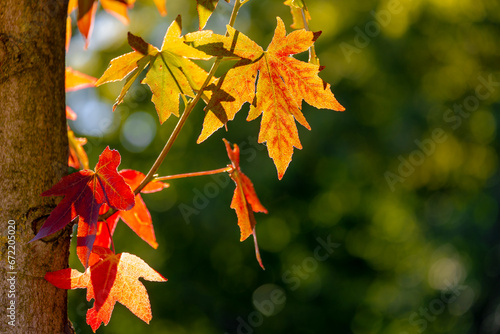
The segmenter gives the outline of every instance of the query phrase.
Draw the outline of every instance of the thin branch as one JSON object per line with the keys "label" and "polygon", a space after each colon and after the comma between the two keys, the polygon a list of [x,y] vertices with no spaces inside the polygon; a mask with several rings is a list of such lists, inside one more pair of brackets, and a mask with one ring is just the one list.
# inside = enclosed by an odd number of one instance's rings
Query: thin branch
{"label": "thin branch", "polygon": [[189,173],[186,173],[167,176],[157,177],[154,178],[154,181],[165,181],[169,180],[176,179],[191,177],[201,176],[217,174],[226,172],[230,172],[234,168],[231,166],[226,166],[228,167],[221,168],[214,170]]}

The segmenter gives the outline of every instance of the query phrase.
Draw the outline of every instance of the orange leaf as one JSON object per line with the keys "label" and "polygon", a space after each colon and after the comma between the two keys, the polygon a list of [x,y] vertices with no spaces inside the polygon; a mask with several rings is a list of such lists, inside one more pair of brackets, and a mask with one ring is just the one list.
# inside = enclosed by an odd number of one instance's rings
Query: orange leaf
{"label": "orange leaf", "polygon": [[65,87],[66,85],[65,91],[68,92],[77,90],[90,87],[93,87],[97,79],[93,77],[72,69],[71,67],[66,67],[65,76]]}
{"label": "orange leaf", "polygon": [[154,2],[160,14],[163,16],[167,15],[166,2],[166,0],[154,0]]}
{"label": "orange leaf", "polygon": [[80,32],[83,36],[85,40],[85,48],[89,47],[88,46],[89,40],[93,27],[93,23],[96,11],[97,11],[97,1],[93,0],[78,0],[78,4],[77,25]]}
{"label": "orange leaf", "polygon": [[[78,6],[77,25],[85,40],[85,48],[88,48],[89,39],[92,32],[93,25],[95,18],[95,14],[97,10],[97,0],[78,0]],[[131,8],[135,2],[135,0],[101,0],[101,4],[104,9],[125,24],[129,24],[129,19],[127,13],[127,8]],[[70,3],[73,7],[75,5]]]}
{"label": "orange leaf", "polygon": [[235,210],[238,218],[238,224],[240,228],[240,241],[246,240],[250,234],[253,234],[255,246],[256,256],[260,266],[264,269],[260,256],[255,230],[256,221],[253,212],[260,212],[267,213],[266,208],[260,203],[252,183],[248,177],[241,171],[239,164],[239,148],[235,143],[233,149],[228,141],[223,138],[228,155],[232,163],[232,169],[229,173],[236,185],[236,187],[230,207]]}
{"label": "orange leaf", "polygon": [[135,0],[131,1],[104,0],[100,0],[102,8],[119,20],[125,25],[129,25],[129,20],[127,12],[128,8],[132,7]]}
{"label": "orange leaf", "polygon": [[69,47],[72,34],[72,21],[70,16],[68,14],[66,22],[66,38],[65,47],[66,53],[69,49]]}
{"label": "orange leaf", "polygon": [[68,128],[68,132],[69,150],[70,150],[69,157],[68,165],[76,169],[89,169],[88,158],[86,153],[83,147],[87,142],[87,138],[79,138],[75,137],[74,132]]}
{"label": "orange leaf", "polygon": [[77,118],[77,114],[68,106],[66,106],[66,118],[70,120],[76,120]]}
{"label": "orange leaf", "polygon": [[217,83],[217,88],[206,108],[207,113],[204,121],[203,130],[197,142],[204,140],[228,121],[233,119],[236,113],[246,101],[253,104],[247,120],[253,120],[263,113],[258,141],[260,143],[267,142],[268,151],[277,168],[279,180],[282,178],[292,158],[293,148],[302,148],[298,135],[295,120],[310,130],[310,127],[301,111],[303,100],[315,107],[341,111],[345,109],[338,103],[330,89],[330,85],[325,83],[318,75],[321,68],[317,65],[305,63],[290,56],[305,51],[313,45],[319,34],[304,30],[297,30],[287,35],[283,21],[278,17],[278,24],[272,41],[266,51],[243,34],[228,26],[228,37],[223,44],[225,48],[242,58]]}
{"label": "orange leaf", "polygon": [[72,13],[77,7],[78,9],[78,0],[69,0],[68,5],[68,9],[67,13],[68,15]]}
{"label": "orange leaf", "polygon": [[141,277],[149,281],[165,282],[167,280],[138,257],[128,253],[114,254],[108,249],[100,247],[94,247],[92,264],[82,273],[70,268],[47,273],[44,278],[58,288],[68,289],[87,288],[87,301],[95,300],[92,308],[87,311],[86,320],[94,332],[100,327],[101,323],[108,324],[115,304],[119,302],[126,307],[136,316],[147,323],[152,319],[150,303],[146,289],[139,279]]}

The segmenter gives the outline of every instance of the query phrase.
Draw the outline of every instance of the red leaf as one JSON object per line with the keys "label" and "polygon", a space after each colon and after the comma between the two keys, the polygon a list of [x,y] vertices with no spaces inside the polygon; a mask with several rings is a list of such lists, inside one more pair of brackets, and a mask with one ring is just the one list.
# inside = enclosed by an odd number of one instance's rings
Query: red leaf
{"label": "red leaf", "polygon": [[[155,236],[151,216],[140,194],[137,194],[135,198],[135,204],[133,208],[127,211],[119,211],[107,219],[107,222],[112,235],[120,218],[140,237],[155,249],[158,247]],[[133,189],[137,188],[145,177],[143,173],[133,170],[123,170],[119,172],[127,184]],[[106,247],[110,247],[110,238],[108,230],[104,222],[98,222],[97,235],[95,245]],[[141,192],[146,193],[156,192],[168,187],[169,185],[165,183],[156,181],[152,181],[146,185]],[[104,208],[105,213],[108,208]]]}
{"label": "red leaf", "polygon": [[233,149],[228,141],[223,138],[228,155],[232,163],[233,170],[230,172],[230,176],[236,184],[236,188],[234,192],[232,201],[230,207],[235,210],[238,218],[238,224],[241,232],[240,241],[246,240],[250,234],[253,234],[255,246],[256,256],[260,266],[264,269],[260,256],[255,229],[256,222],[253,212],[260,212],[267,213],[266,209],[260,202],[255,191],[252,183],[248,177],[241,171],[239,164],[239,148],[235,143]]}
{"label": "red leaf", "polygon": [[164,282],[168,280],[147,265],[143,260],[136,256],[128,253],[114,254],[108,249],[96,246],[92,253],[92,261],[84,273],[69,268],[53,272],[48,272],[44,278],[58,288],[68,289],[87,288],[87,301],[95,300],[93,307],[87,311],[86,320],[94,332],[100,327],[101,323],[108,324],[115,304],[119,302],[126,307],[136,316],[147,323],[152,319],[151,307],[146,289],[139,280],[140,277],[150,281]]}
{"label": "red leaf", "polygon": [[78,237],[78,245],[86,247],[86,254],[81,256],[82,263],[87,267],[88,259],[94,241],[97,228],[97,220],[100,207],[105,203],[116,210],[127,210],[132,208],[135,202],[134,194],[121,175],[116,171],[120,161],[120,154],[115,150],[110,150],[108,146],[100,156],[94,171],[88,170],[83,170],[64,177],[49,190],[44,192],[41,196],[65,196],[47,219],[37,235],[31,241],[38,240],[62,229],[77,216],[79,216]]}

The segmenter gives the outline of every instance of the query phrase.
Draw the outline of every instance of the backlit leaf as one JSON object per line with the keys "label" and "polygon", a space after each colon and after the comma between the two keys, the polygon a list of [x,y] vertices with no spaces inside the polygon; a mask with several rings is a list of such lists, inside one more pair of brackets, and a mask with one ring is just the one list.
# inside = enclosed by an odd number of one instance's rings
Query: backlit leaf
{"label": "backlit leaf", "polygon": [[292,158],[293,148],[302,148],[295,123],[297,121],[309,130],[310,127],[301,111],[303,100],[314,107],[341,111],[345,110],[335,98],[328,85],[317,75],[321,69],[318,65],[302,62],[290,56],[305,51],[315,42],[319,34],[299,29],[287,35],[283,21],[278,17],[278,23],[273,39],[266,51],[241,33],[228,26],[229,35],[223,44],[226,49],[242,58],[217,83],[217,88],[205,109],[207,111],[202,132],[197,142],[204,140],[228,121],[233,119],[235,114],[245,102],[250,102],[252,106],[247,120],[253,120],[263,113],[258,141],[260,143],[266,142],[269,153],[277,168],[279,178],[282,178]]}
{"label": "backlit leaf", "polygon": [[241,171],[239,163],[240,157],[239,147],[235,144],[232,149],[229,142],[224,139],[227,152],[232,164],[232,169],[229,173],[236,185],[236,189],[235,189],[230,207],[236,211],[241,234],[240,241],[243,241],[247,239],[249,235],[253,234],[254,238],[256,257],[261,267],[264,269],[263,263],[262,263],[256,237],[255,228],[256,220],[255,222],[254,212],[260,212],[267,213],[266,209],[260,202],[258,198],[253,185],[249,178]]}
{"label": "backlit leaf", "polygon": [[207,36],[211,36],[212,32],[204,32],[188,34],[190,36],[181,36],[182,25],[180,15],[168,28],[160,50],[147,43],[141,38],[129,33],[129,43],[135,51],[116,58],[111,61],[110,65],[101,78],[97,81],[96,86],[108,82],[126,79],[126,83],[115,103],[115,107],[122,101],[126,93],[139,74],[149,65],[149,69],[142,83],[147,84],[152,92],[152,100],[155,105],[161,124],[173,114],[179,117],[179,99],[181,95],[194,97],[206,78],[207,73],[190,59],[209,59],[213,57],[187,44],[198,39],[207,39]]}
{"label": "backlit leaf", "polygon": [[88,158],[86,153],[83,147],[87,142],[87,138],[77,138],[72,130],[71,131],[68,126],[68,130],[69,154],[69,160],[68,165],[76,169],[89,169]]}
{"label": "backlit leaf", "polygon": [[93,87],[97,79],[93,77],[75,70],[70,67],[66,67],[65,74],[65,91],[68,92],[90,87]]}
{"label": "backlit leaf", "polygon": [[130,210],[135,203],[135,197],[130,187],[118,173],[117,168],[120,163],[120,154],[115,150],[110,150],[108,146],[100,156],[94,172],[86,169],[64,177],[49,190],[45,191],[41,196],[65,196],[52,212],[36,235],[31,241],[41,239],[62,229],[75,218],[79,216],[77,239],[77,244],[80,248],[79,257],[86,268],[88,260],[95,238],[97,227],[97,221],[100,207],[105,203],[116,210]]}
{"label": "backlit leaf", "polygon": [[[77,24],[78,28],[85,40],[85,48],[87,48],[92,31],[95,18],[95,14],[97,10],[97,0],[77,0],[78,5]],[[100,0],[103,9],[118,19],[124,24],[128,24],[129,20],[127,12],[127,9],[132,7],[136,0]],[[70,3],[70,10],[74,9],[74,4]]]}
{"label": "backlit leaf", "polygon": [[[199,28],[200,30],[204,28],[208,20],[214,11],[217,5],[219,0],[197,0],[197,10],[199,18]],[[228,0],[226,0],[227,3],[231,2]]]}
{"label": "backlit leaf", "polygon": [[69,268],[47,273],[44,278],[58,288],[68,289],[87,288],[87,300],[95,299],[94,304],[87,312],[86,320],[94,332],[103,324],[108,325],[116,302],[120,303],[125,306],[136,316],[147,323],[152,319],[152,314],[148,294],[143,284],[139,281],[141,277],[149,281],[164,282],[168,280],[147,265],[141,258],[128,253],[114,254],[108,249],[96,246],[92,257],[92,261],[84,273]]}

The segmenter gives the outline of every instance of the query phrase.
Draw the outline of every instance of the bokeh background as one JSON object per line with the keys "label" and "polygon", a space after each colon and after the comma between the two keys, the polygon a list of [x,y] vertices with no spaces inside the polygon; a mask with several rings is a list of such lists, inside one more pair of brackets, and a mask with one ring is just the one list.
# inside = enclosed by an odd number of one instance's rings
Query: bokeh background
{"label": "bokeh background", "polygon": [[[229,164],[222,137],[242,147],[242,170],[252,179],[259,197],[270,214],[256,214],[258,239],[266,271],[261,270],[255,259],[252,238],[240,243],[236,215],[229,207],[234,186],[227,176],[175,180],[161,193],[142,195],[152,215],[159,246],[156,251],[140,239],[123,223],[118,224],[115,241],[117,251],[135,253],[168,279],[168,283],[145,282],[152,303],[153,319],[148,326],[118,303],[108,326],[99,328],[98,333],[166,333],[170,334],[255,333],[392,333],[500,333],[500,270],[499,179],[500,43],[500,3],[495,0],[402,0],[376,1],[308,0],[312,31],[324,31],[315,46],[324,69],[321,75],[347,110],[342,113],[314,109],[304,104],[304,113],[313,130],[298,128],[304,150],[296,150],[283,180],[278,181],[276,170],[263,145],[256,143],[261,119],[246,122],[247,104],[228,125],[229,133],[221,129],[202,144],[196,144],[203,120],[202,104],[195,110],[160,170],[161,175],[216,169]],[[112,105],[122,86],[120,82],[68,94],[68,103],[79,116],[70,126],[78,136],[86,136],[91,168],[106,145],[119,150],[123,156],[120,167],[148,171],[178,119],[172,117],[160,127],[148,87],[137,82],[113,114]],[[130,12],[131,23],[128,27],[100,9],[88,50],[75,28],[66,64],[95,77],[101,76],[111,59],[131,50],[125,39],[128,30],[159,47],[169,23],[179,14],[183,15],[184,33],[199,29],[194,1],[167,1],[168,16],[161,17],[151,1],[138,1]],[[283,18],[290,33],[291,14],[281,1],[252,1],[242,7],[235,26],[265,48],[272,38],[278,15]],[[69,291],[69,315],[78,333],[92,333],[85,321],[85,290]],[[222,35],[233,5],[221,0],[207,27]],[[73,253],[71,266],[82,269]],[[209,69],[210,61],[199,64]]]}

